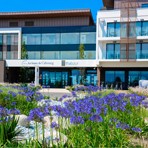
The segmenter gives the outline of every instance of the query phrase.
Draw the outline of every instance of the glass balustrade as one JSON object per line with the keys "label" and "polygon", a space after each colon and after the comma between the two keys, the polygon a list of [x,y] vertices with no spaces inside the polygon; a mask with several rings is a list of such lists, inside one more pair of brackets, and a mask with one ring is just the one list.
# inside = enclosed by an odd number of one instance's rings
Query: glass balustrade
{"label": "glass balustrade", "polygon": [[[60,60],[62,59],[67,60],[76,59],[80,59],[79,56],[80,58],[79,53],[79,51],[28,51],[28,59],[39,59],[54,60]],[[95,59],[96,57],[96,52],[94,51],[85,51],[84,54],[84,59]]]}

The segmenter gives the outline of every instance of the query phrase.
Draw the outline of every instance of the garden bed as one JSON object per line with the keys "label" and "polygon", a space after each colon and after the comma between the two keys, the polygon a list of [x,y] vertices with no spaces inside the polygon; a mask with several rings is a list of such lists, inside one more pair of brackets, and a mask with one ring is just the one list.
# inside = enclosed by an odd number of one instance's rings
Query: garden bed
{"label": "garden bed", "polygon": [[[116,94],[111,90],[106,90],[102,91],[97,87],[91,86],[85,87],[81,86],[81,88],[75,88],[70,97],[66,95],[56,101],[48,99],[38,92],[38,89],[32,86],[27,87],[25,86],[2,86],[0,93],[0,116],[1,120],[0,125],[1,133],[0,144],[4,147],[66,147],[126,147],[138,145],[141,145],[145,147],[145,141],[147,141],[148,135],[148,124],[144,121],[148,116],[147,105],[145,102],[145,97],[140,95],[134,94],[126,94],[122,93]],[[141,143],[135,143],[135,139],[139,139]],[[19,113],[25,115],[23,116],[15,115]],[[14,114],[14,118],[12,118]]]}

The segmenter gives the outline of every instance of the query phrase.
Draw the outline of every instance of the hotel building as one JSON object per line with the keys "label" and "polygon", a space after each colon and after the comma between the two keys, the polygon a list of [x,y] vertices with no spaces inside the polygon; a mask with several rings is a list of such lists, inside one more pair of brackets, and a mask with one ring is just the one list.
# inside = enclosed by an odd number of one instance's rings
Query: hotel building
{"label": "hotel building", "polygon": [[140,79],[148,80],[148,0],[103,0],[104,8],[97,13],[97,20],[96,27],[97,25],[96,38],[96,54],[98,77],[98,81],[99,85],[106,87],[111,87],[125,89],[129,86],[137,86]]}
{"label": "hotel building", "polygon": [[[20,72],[20,67],[28,67],[30,71],[30,74],[27,81],[30,82],[35,80],[40,82],[41,85],[47,85],[51,87],[64,87],[70,85],[80,84],[81,78],[80,70],[81,68],[85,69],[86,85],[92,84],[93,85],[97,85],[96,53],[96,27],[92,17],[91,11],[88,9],[76,10],[54,11],[28,12],[20,12],[4,13],[0,13],[0,82],[8,82],[10,83],[19,82]],[[28,57],[27,59],[21,59],[21,48],[23,43],[25,43],[25,47],[27,51]],[[79,47],[82,43],[84,46],[84,57],[85,58],[81,59],[79,51]],[[34,77],[34,72],[36,74]]]}
{"label": "hotel building", "polygon": [[[35,81],[36,84],[47,85],[52,88],[56,87],[63,88],[68,85],[72,85],[81,84],[82,76],[81,70],[83,69],[85,76],[85,85],[98,85],[104,87],[120,89],[126,89],[130,86],[137,86],[140,79],[148,80],[148,0],[103,0],[104,7],[98,11],[96,24],[95,24],[90,10],[88,9],[56,11],[23,12],[0,13],[0,82],[7,82],[11,83],[20,82],[20,70],[23,66],[29,69],[29,76],[26,81],[27,82]],[[22,52],[22,46],[24,42],[28,57],[27,59],[21,58]],[[80,56],[79,48],[82,43],[84,46],[84,58]]]}

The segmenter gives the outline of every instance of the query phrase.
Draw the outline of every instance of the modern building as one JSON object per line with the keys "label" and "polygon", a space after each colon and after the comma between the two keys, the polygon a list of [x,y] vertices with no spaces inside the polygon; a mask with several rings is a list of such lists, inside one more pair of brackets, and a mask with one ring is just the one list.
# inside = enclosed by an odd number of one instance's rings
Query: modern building
{"label": "modern building", "polygon": [[106,87],[112,87],[125,89],[129,86],[137,86],[140,79],[148,80],[148,0],[103,0],[104,8],[97,13],[97,20],[96,27],[97,25],[96,40],[96,55],[98,74],[98,81],[99,85]]}
{"label": "modern building", "polygon": [[[47,85],[51,87],[64,87],[70,85],[80,84],[82,78],[81,71],[82,68],[84,72],[86,77],[85,81],[86,85],[92,84],[93,85],[97,85],[96,53],[96,28],[90,9],[83,9],[81,10],[75,10],[53,11],[29,12],[20,12],[4,13],[0,13],[0,82],[11,82],[9,83],[19,82],[20,72],[20,68],[25,67],[29,68],[30,74],[27,80],[31,82],[35,80],[40,82],[43,85]],[[21,50],[23,42],[25,43],[25,47],[27,51],[28,57],[27,59],[22,59],[21,56],[22,55]],[[84,46],[84,54],[83,59],[80,55],[79,47],[82,43]],[[37,74],[34,77],[34,72]]]}
{"label": "modern building", "polygon": [[[105,87],[126,89],[130,86],[137,86],[140,79],[148,80],[148,0],[103,0],[104,6],[97,14],[97,21],[95,25],[90,9],[74,10],[55,11],[23,12],[0,13],[0,82],[8,82],[12,83],[16,82],[20,82],[20,78],[22,73],[22,68],[26,67],[29,74],[29,76],[26,81],[30,82],[35,81],[38,85],[38,81],[42,85],[53,87],[63,87],[70,85],[80,84],[85,77],[85,85],[97,85]],[[26,47],[27,58],[22,58],[22,47]],[[79,47],[83,44],[84,46],[84,55],[79,51]]]}

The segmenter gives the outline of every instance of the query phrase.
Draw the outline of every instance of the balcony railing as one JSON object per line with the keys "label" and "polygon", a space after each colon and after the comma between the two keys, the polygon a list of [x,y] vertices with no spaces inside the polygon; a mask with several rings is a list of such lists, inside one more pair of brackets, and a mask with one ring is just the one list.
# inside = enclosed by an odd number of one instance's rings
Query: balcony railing
{"label": "balcony railing", "polygon": [[[56,59],[54,60],[66,59],[64,60],[71,59],[69,60],[74,59],[81,59],[79,55],[79,51],[29,51],[28,54],[28,59],[41,59],[52,60]],[[95,59],[96,57],[96,51],[85,51],[84,54],[84,59]]]}

